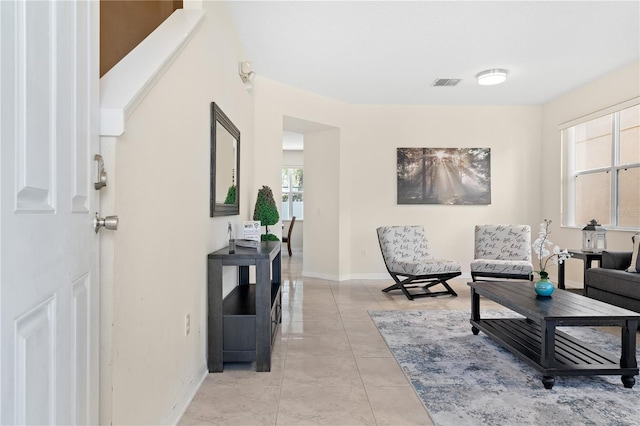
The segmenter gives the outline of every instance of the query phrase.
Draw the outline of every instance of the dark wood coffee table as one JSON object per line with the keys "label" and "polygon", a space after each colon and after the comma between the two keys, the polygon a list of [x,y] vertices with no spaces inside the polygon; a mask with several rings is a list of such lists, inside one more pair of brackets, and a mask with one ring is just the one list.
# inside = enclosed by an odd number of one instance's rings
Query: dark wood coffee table
{"label": "dark wood coffee table", "polygon": [[[541,297],[536,295],[531,282],[525,281],[496,282],[471,282],[467,284],[471,287],[471,318],[472,330],[475,335],[482,331],[503,345],[520,358],[543,373],[542,382],[545,388],[551,389],[555,382],[555,377],[561,375],[579,376],[584,375],[620,375],[624,387],[632,388],[635,383],[634,376],[639,374],[636,356],[636,332],[640,318],[639,313],[621,308],[566,291],[555,291],[551,297]],[[576,338],[555,328],[561,326],[620,326],[622,336],[620,357],[593,348]],[[525,318],[482,319],[480,315],[480,295],[490,299],[524,316]]]}

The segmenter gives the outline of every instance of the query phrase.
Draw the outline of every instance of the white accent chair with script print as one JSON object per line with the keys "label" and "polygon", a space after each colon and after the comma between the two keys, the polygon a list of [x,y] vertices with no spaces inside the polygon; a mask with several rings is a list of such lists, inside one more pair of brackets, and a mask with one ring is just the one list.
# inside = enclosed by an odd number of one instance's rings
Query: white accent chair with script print
{"label": "white accent chair with script print", "polygon": [[[457,276],[461,275],[461,268],[459,264],[453,261],[432,258],[428,252],[428,244],[423,226],[385,226],[377,228],[378,239],[385,265],[395,284],[381,290],[386,293],[392,290],[401,290],[408,299],[412,300],[416,297],[431,297],[441,295],[448,295],[457,296],[456,292],[448,285],[446,281]],[[430,292],[430,288],[441,283],[447,291]],[[415,293],[409,293],[408,288],[422,287],[425,292]],[[425,284],[420,286],[416,284]]]}
{"label": "white accent chair with script print", "polygon": [[506,279],[523,279],[532,280],[533,266],[531,260],[531,228],[527,225],[475,225],[475,252],[474,259],[471,263],[471,275],[474,282],[480,277]]}

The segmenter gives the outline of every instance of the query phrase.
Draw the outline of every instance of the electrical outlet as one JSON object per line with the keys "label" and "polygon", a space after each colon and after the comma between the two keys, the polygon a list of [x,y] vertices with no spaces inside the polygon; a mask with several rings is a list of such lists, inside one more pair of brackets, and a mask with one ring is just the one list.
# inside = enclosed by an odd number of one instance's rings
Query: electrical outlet
{"label": "electrical outlet", "polygon": [[185,336],[188,336],[190,332],[190,314],[187,314],[185,317]]}

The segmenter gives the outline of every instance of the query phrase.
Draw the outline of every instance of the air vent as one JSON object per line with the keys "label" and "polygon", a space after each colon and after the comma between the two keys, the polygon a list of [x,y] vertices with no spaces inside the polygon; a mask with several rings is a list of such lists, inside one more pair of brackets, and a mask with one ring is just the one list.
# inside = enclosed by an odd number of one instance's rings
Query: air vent
{"label": "air vent", "polygon": [[451,87],[455,86],[461,81],[463,80],[459,79],[454,79],[440,78],[435,80],[432,84],[432,86],[439,87]]}

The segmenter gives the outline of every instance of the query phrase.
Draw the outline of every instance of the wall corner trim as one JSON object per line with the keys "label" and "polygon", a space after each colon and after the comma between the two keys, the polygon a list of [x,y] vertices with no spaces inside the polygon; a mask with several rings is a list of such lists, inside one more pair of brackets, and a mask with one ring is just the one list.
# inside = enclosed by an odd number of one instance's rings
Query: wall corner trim
{"label": "wall corner trim", "polygon": [[205,11],[201,9],[178,9],[155,30],[100,79],[100,136],[121,136],[125,131],[125,123],[127,118],[177,57],[199,27],[204,18]]}

